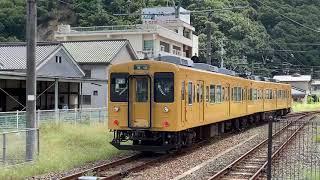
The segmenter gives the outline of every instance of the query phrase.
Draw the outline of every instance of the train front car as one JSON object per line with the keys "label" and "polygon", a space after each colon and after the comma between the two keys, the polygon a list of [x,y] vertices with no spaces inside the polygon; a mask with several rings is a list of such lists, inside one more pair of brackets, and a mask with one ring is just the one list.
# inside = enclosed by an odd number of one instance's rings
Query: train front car
{"label": "train front car", "polygon": [[180,87],[175,87],[176,73],[178,69],[177,65],[156,61],[137,61],[122,64],[114,65],[110,68],[109,79],[109,102],[108,109],[109,115],[108,124],[109,128],[114,132],[114,137],[111,144],[117,148],[123,150],[154,151],[167,151],[172,149],[179,148],[178,145],[179,138],[176,133],[177,122],[179,109],[175,100],[178,95],[177,90]]}

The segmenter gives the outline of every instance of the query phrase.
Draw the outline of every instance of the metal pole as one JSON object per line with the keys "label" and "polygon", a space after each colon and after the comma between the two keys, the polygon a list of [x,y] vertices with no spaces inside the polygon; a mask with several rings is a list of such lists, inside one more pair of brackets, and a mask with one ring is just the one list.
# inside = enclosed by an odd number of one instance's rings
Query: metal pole
{"label": "metal pole", "polygon": [[55,79],[55,84],[54,89],[55,87],[54,94],[54,99],[55,115],[55,121],[57,124],[58,118],[58,111],[59,109],[58,104],[59,106],[58,98],[59,84],[58,79]]}
{"label": "metal pole", "polygon": [[268,129],[268,158],[267,173],[267,179],[270,180],[271,180],[271,172],[272,156],[272,129],[273,117],[271,116],[269,116]]}
{"label": "metal pole", "polygon": [[18,131],[19,127],[19,111],[17,109],[16,114],[16,128]]}
{"label": "metal pole", "polygon": [[207,39],[207,45],[206,60],[207,64],[212,64],[211,61],[212,57],[211,59],[211,39],[212,29],[211,24],[210,22],[206,22]]}
{"label": "metal pole", "polygon": [[3,134],[3,151],[2,156],[3,164],[7,163],[6,162],[6,134]]}
{"label": "metal pole", "polygon": [[[26,127],[31,129],[35,129],[36,111],[36,83],[35,64],[35,60],[36,38],[36,0],[27,0],[27,17],[26,28],[27,50],[27,66],[26,89]],[[32,161],[34,157],[35,143],[35,131],[28,131],[26,138],[26,161]]]}

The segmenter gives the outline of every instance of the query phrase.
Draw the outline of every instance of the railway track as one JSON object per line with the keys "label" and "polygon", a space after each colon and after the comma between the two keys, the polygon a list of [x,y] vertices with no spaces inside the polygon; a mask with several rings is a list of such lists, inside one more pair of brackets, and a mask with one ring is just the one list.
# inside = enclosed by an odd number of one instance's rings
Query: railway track
{"label": "railway track", "polygon": [[98,166],[79,172],[62,177],[61,180],[75,180],[83,176],[89,175],[99,177],[99,179],[118,179],[125,174],[142,168],[147,165],[148,165],[157,160],[159,159],[157,158],[148,158],[143,156],[143,154],[138,154],[123,158],[119,160],[108,163]]}
{"label": "railway track", "polygon": [[[252,180],[261,178],[265,179],[264,171],[267,165],[268,137],[266,139],[234,161],[230,164],[220,171],[214,174],[209,180],[214,180],[218,179],[227,180],[235,179],[240,180],[248,179]],[[281,139],[285,139],[285,141],[275,141],[273,144],[273,151],[272,158],[274,158],[284,147],[290,143],[290,142],[295,136],[314,116],[312,116],[318,112],[307,112],[303,113],[295,114],[298,118],[283,127],[278,131],[273,134],[273,138]],[[294,126],[293,124],[298,121],[303,119],[307,119],[298,125],[300,126]],[[288,137],[288,133],[290,133]]]}
{"label": "railway track", "polygon": [[144,169],[153,164],[161,162],[166,160],[170,158],[176,158],[186,153],[190,153],[194,151],[198,148],[200,148],[210,143],[210,141],[203,140],[190,147],[177,152],[172,154],[152,154],[153,156],[143,154],[143,153],[138,154],[123,158],[119,160],[98,166],[79,172],[62,177],[60,180],[74,180],[78,179],[83,176],[92,176],[96,177],[100,180],[120,179],[131,173],[137,172]]}

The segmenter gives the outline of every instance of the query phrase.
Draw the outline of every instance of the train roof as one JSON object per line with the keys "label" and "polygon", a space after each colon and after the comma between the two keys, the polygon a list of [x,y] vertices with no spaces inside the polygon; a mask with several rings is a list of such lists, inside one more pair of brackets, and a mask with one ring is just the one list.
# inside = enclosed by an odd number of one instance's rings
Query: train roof
{"label": "train roof", "polygon": [[[182,65],[176,62],[171,60],[167,60],[163,57],[159,60],[140,60],[119,64],[117,65],[132,64],[142,63],[150,64],[157,63],[164,64],[167,66],[172,66],[178,69],[186,69],[194,71],[202,72],[210,74],[214,74],[220,76],[227,76],[231,78],[239,79],[244,80],[259,82],[274,84],[280,84],[287,85],[282,83],[281,83],[273,79],[268,78],[259,76],[250,76],[246,75],[245,77],[239,76],[238,77],[236,73],[230,72],[226,72],[231,70],[226,69],[220,70],[218,69],[223,69],[215,66],[210,65],[203,63],[198,63],[188,62],[187,64],[185,60]],[[226,73],[222,73],[223,70]]]}
{"label": "train roof", "polygon": [[220,68],[216,66],[211,65],[204,63],[194,63],[191,59],[178,57],[176,56],[163,56],[156,59],[159,61],[166,62],[178,65],[178,66],[182,66],[192,68],[195,70],[202,70],[211,72],[215,73],[220,74],[231,76],[238,77],[242,79],[245,79],[257,81],[261,81],[275,83],[279,83],[279,81],[275,79],[264,77],[252,75],[244,75],[242,76],[236,73],[235,71],[224,68]]}

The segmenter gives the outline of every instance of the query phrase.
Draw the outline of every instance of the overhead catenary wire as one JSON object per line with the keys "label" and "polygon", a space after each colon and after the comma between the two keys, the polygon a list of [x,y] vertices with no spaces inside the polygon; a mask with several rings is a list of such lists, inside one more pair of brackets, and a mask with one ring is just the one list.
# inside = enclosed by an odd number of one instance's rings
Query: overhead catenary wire
{"label": "overhead catenary wire", "polygon": [[[267,8],[278,14],[282,17],[302,27],[312,31],[315,32],[320,33],[320,30],[316,29],[313,28],[298,22],[299,21],[294,20],[291,18],[290,18],[287,16],[276,10],[272,7],[271,7],[265,3],[259,0],[255,0],[257,1],[263,5]],[[257,5],[256,2],[255,4]]]}

